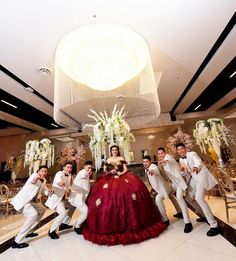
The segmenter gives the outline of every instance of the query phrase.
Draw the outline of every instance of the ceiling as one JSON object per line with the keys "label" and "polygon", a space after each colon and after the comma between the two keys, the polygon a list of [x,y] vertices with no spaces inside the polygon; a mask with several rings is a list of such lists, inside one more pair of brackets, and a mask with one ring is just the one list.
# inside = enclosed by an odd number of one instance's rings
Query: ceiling
{"label": "ceiling", "polygon": [[[54,67],[55,51],[60,40],[67,34],[75,29],[88,24],[99,23],[109,23],[126,26],[140,34],[146,41],[150,49],[154,72],[161,76],[158,87],[158,92],[162,114],[159,120],[153,123],[152,126],[174,124],[175,121],[208,116],[227,116],[235,112],[236,86],[236,74],[230,77],[236,70],[236,26],[236,0],[223,1],[219,0],[142,0],[138,1],[130,0],[113,1],[97,0],[90,0],[84,1],[76,0],[26,1],[9,0],[1,4],[0,17],[1,26],[0,33],[0,61],[1,65],[0,80],[0,100],[6,100],[18,108],[14,108],[0,101],[0,135],[4,128],[18,128],[25,132],[34,131],[44,131],[62,128],[53,121]],[[43,66],[50,68],[52,72],[51,74],[40,73],[38,69]],[[9,135],[9,131],[4,131],[5,135]]]}

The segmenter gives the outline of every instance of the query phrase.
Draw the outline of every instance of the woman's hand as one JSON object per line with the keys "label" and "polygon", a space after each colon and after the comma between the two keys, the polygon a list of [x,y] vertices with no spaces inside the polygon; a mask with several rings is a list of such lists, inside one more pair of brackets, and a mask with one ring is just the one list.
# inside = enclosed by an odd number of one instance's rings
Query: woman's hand
{"label": "woman's hand", "polygon": [[114,175],[117,174],[117,170],[115,169],[113,169],[109,172]]}

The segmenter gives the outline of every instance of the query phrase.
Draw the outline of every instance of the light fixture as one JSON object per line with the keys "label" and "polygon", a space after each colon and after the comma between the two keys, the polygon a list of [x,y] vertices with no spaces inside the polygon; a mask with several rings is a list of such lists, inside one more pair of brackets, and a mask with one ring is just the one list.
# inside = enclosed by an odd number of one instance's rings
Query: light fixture
{"label": "light fixture", "polygon": [[201,104],[200,104],[193,110],[197,111],[196,110],[201,107]]}
{"label": "light fixture", "polygon": [[14,108],[18,108],[18,107],[4,100],[1,100],[1,102],[6,104]]}
{"label": "light fixture", "polygon": [[151,134],[151,136],[150,134],[147,138],[152,140],[153,138],[154,140],[155,136]]}
{"label": "light fixture", "polygon": [[74,139],[70,137],[57,137],[54,139],[64,142],[69,142],[74,141]]}
{"label": "light fixture", "polygon": [[49,68],[45,66],[42,66],[38,68],[38,72],[45,75],[48,75],[52,73],[52,70]]}
{"label": "light fixture", "polygon": [[34,89],[30,87],[25,87],[24,90],[28,92],[33,93],[34,91]]}
{"label": "light fixture", "polygon": [[230,78],[232,78],[236,73],[236,71],[232,73],[229,77]]}
{"label": "light fixture", "polygon": [[116,88],[133,78],[140,73],[147,63],[147,57],[149,51],[145,42],[139,35],[129,29],[120,26],[95,24],[97,25],[86,26],[72,32],[62,39],[57,49],[56,56],[56,61],[61,69],[72,79],[87,85],[91,88],[99,90],[111,90]]}
{"label": "light fixture", "polygon": [[[119,107],[125,106],[125,111],[128,112],[126,118],[128,124],[133,124],[139,126],[155,120],[160,114],[160,108],[156,82],[160,83],[160,79],[155,78],[149,49],[147,44],[143,38],[131,29],[121,26],[110,24],[92,24],[80,28],[70,33],[63,38],[57,48],[55,57],[54,102],[54,118],[55,122],[65,127],[70,128],[77,129],[79,124],[91,123],[91,118],[87,117],[91,109],[100,112],[112,112],[114,106],[117,102]],[[147,108],[147,113],[142,111],[142,108]]]}
{"label": "light fixture", "polygon": [[55,127],[59,127],[59,126],[53,123],[50,124]]}

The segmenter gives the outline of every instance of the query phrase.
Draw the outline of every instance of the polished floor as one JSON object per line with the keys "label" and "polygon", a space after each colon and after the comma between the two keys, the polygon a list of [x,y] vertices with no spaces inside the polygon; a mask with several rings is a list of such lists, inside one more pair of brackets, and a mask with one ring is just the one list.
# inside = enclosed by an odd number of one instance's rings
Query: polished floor
{"label": "polished floor", "polygon": [[[156,261],[160,260],[167,261],[171,260],[190,261],[203,261],[207,260],[216,261],[230,261],[236,260],[236,248],[220,235],[212,238],[207,237],[206,233],[209,228],[208,224],[195,222],[196,215],[191,212],[191,217],[193,221],[194,228],[192,232],[188,234],[183,234],[183,221],[176,219],[172,216],[174,212],[173,208],[168,199],[166,202],[171,223],[167,230],[161,234],[158,238],[148,240],[139,244],[135,244],[126,246],[120,245],[110,247],[106,246],[99,246],[84,240],[83,237],[78,235],[71,230],[60,234],[59,240],[51,240],[47,235],[48,228],[50,223],[39,229],[39,237],[28,240],[30,247],[23,249],[9,249],[0,255],[0,260],[7,261],[70,261],[77,260],[88,261],[92,260],[103,261],[109,260],[110,261],[145,261],[152,260]],[[72,221],[73,222],[78,214],[77,212]]]}

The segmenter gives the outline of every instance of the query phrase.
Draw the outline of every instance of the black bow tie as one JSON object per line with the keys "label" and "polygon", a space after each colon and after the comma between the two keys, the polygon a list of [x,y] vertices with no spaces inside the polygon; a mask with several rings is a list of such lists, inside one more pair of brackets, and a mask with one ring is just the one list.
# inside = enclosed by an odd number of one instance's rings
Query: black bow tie
{"label": "black bow tie", "polygon": [[180,158],[185,159],[186,159],[186,156],[184,156]]}

